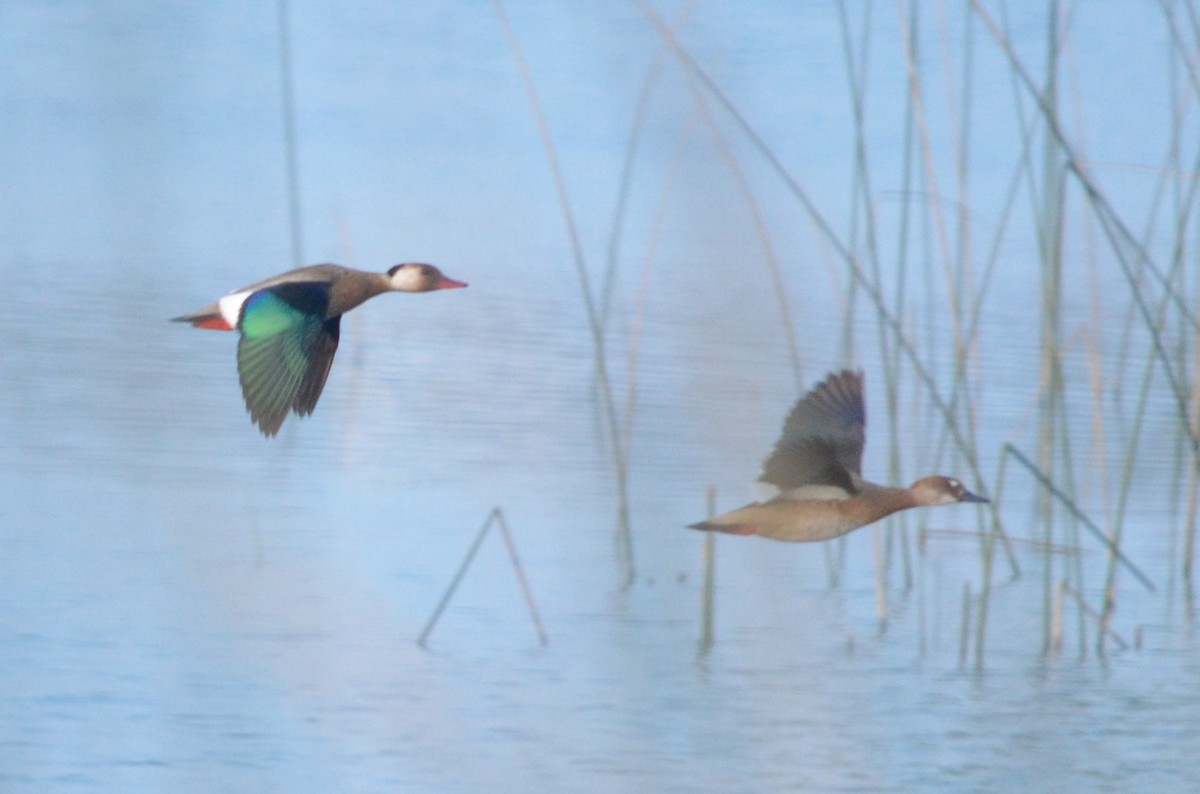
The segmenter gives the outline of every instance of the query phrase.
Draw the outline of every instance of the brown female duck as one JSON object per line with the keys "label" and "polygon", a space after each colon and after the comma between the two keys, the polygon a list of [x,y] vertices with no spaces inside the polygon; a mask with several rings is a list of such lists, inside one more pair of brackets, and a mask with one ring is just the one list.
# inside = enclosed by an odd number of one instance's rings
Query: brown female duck
{"label": "brown female duck", "polygon": [[796,403],[785,423],[783,434],[765,463],[759,481],[779,490],[778,495],[690,526],[691,528],[743,535],[757,535],[781,541],[819,541],[834,538],[908,508],[966,502],[976,503],[989,501],[966,490],[959,480],[942,476],[927,476],[907,488],[882,486],[863,480],[860,473],[865,424],[862,373],[847,371],[830,375]]}

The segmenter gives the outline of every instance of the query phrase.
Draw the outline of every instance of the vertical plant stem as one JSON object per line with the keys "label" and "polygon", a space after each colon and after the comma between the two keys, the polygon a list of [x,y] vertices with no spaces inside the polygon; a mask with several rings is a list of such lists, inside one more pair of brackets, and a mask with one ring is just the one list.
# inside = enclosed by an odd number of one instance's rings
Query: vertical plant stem
{"label": "vertical plant stem", "polygon": [[965,668],[968,660],[971,616],[971,587],[969,580],[964,583],[961,611],[959,654],[959,668]]}
{"label": "vertical plant stem", "polygon": [[627,452],[622,442],[619,418],[608,368],[605,334],[593,296],[582,246],[565,182],[547,122],[529,68],[501,1],[493,0],[493,5],[527,92],[553,178],[569,238],[593,343],[594,362],[608,438],[611,449],[618,499],[618,523],[616,539],[619,557],[624,571],[623,588],[631,585],[636,574],[628,498]]}
{"label": "vertical plant stem", "polygon": [[[703,557],[704,574],[702,596],[702,630],[699,653],[702,657],[710,651],[715,641],[714,630],[715,584],[715,533],[707,531],[704,535]],[[706,491],[706,517],[710,519],[715,515],[716,489],[710,485]]]}
{"label": "vertical plant stem", "polygon": [[888,625],[887,582],[883,544],[883,528],[877,523],[871,526],[875,576],[876,611],[880,634],[885,633]]}
{"label": "vertical plant stem", "polygon": [[[1039,411],[1037,458],[1039,469],[1053,476],[1057,468],[1056,441],[1058,437],[1063,380],[1060,349],[1061,327],[1063,204],[1064,183],[1057,145],[1051,136],[1046,136],[1043,145],[1038,211],[1041,277]],[[1045,84],[1042,90],[1048,113],[1058,114],[1058,1],[1047,3],[1047,48]],[[1054,516],[1055,503],[1048,491],[1042,491],[1040,501],[1044,545],[1050,549],[1055,542],[1054,530],[1057,525]],[[1044,611],[1050,611],[1055,579],[1053,558],[1049,558],[1043,569],[1043,589]]]}
{"label": "vertical plant stem", "polygon": [[[977,645],[981,656],[986,637],[992,590],[991,583],[997,540],[1008,542],[1008,537],[996,531],[998,523],[997,513],[993,513],[991,526],[986,534],[983,549],[981,564],[984,587],[980,597],[977,636]],[[1008,458],[1008,454],[1001,454],[999,458],[993,496],[993,500],[998,503],[1003,503],[1005,490]]]}
{"label": "vertical plant stem", "polygon": [[299,189],[299,175],[295,115],[295,109],[288,0],[278,0],[277,13],[280,59],[283,126],[292,257],[295,267],[301,267],[304,263],[302,244],[302,228]]}
{"label": "vertical plant stem", "polygon": [[1067,584],[1065,580],[1060,579],[1054,591],[1054,597],[1052,606],[1050,626],[1050,645],[1049,650],[1052,655],[1057,656],[1061,651],[1063,635],[1063,609]]}

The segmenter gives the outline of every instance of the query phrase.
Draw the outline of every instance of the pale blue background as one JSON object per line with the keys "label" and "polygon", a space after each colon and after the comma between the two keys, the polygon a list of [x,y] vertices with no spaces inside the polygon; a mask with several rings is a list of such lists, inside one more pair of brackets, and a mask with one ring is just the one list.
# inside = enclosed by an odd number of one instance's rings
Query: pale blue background
{"label": "pale blue background", "polygon": [[[824,549],[728,537],[718,542],[716,647],[699,660],[701,538],[681,528],[704,514],[704,487],[715,484],[722,508],[741,502],[797,391],[758,235],[679,64],[667,58],[638,140],[608,345],[621,406],[636,382],[630,477],[637,578],[625,590],[615,551],[616,496],[579,281],[534,115],[494,9],[485,3],[290,3],[304,258],[378,270],[402,260],[430,260],[471,288],[426,296],[383,296],[347,318],[337,362],[317,413],[266,442],[243,415],[232,338],[166,323],[232,289],[291,267],[275,4],[0,2],[0,453],[0,791],[913,791],[1186,791],[1200,789],[1200,651],[1174,553],[1183,497],[1172,485],[1177,427],[1159,380],[1125,532],[1128,552],[1160,586],[1152,595],[1123,575],[1115,630],[1143,647],[1098,658],[1073,612],[1061,656],[1043,655],[1043,567],[1063,562],[1021,545],[1023,577],[994,596],[983,670],[959,662],[962,587],[981,587],[976,540],[943,532],[924,544],[911,590],[893,573],[886,633],[877,623],[870,531],[846,539],[846,579],[830,588]],[[850,227],[854,138],[836,4],[783,2],[690,5],[683,40],[841,233]],[[594,285],[599,288],[637,96],[663,52],[661,39],[634,5],[516,1],[506,6],[548,118]],[[1157,4],[1109,2],[1073,6],[1063,100],[1101,185],[1140,233],[1172,129],[1166,30]],[[866,367],[872,422],[865,469],[884,478],[886,437],[873,313],[860,304],[853,361],[841,349],[846,271],[724,111],[708,108],[764,208],[794,313],[804,385],[848,363]],[[1001,443],[1034,446],[1038,367],[1037,245],[1027,204],[1004,243],[973,362],[985,491],[994,487]],[[1099,518],[1110,514],[1115,468],[1092,443],[1087,339],[1096,340],[1104,373],[1141,372],[1145,338],[1117,364],[1128,290],[1104,249],[1088,271],[1088,223],[1073,193],[1064,321],[1080,501]],[[978,258],[990,244],[1021,145],[1011,72],[976,23],[969,197]],[[869,29],[868,141],[884,251],[895,251],[907,85],[897,11],[849,4],[856,38]],[[966,22],[952,8],[942,43],[934,8],[922,17],[930,138],[947,200],[963,198],[952,176]],[[540,649],[498,537],[490,537],[425,652],[413,643],[491,507],[504,507],[551,639]],[[931,252],[908,321],[927,337],[948,334],[940,261]],[[906,477],[927,473],[937,456],[937,418],[908,408]],[[1015,537],[1039,538],[1029,479],[1010,471],[1003,512]],[[1010,14],[1022,56],[1041,75],[1045,8],[1017,2]],[[1105,554],[1083,539],[1089,600],[1099,604]],[[928,513],[932,529],[975,531],[973,507]],[[923,347],[940,379],[949,375],[950,346]],[[1114,457],[1129,416],[1106,407]]]}

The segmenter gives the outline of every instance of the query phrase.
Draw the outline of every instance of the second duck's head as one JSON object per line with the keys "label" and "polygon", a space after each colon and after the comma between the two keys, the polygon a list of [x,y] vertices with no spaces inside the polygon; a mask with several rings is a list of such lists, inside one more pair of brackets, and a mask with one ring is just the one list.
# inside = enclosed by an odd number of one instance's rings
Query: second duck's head
{"label": "second duck's head", "polygon": [[968,491],[958,479],[940,476],[930,476],[921,479],[914,483],[910,489],[919,505],[939,505],[963,502],[976,503],[985,503],[990,500]]}
{"label": "second duck's head", "polygon": [[414,292],[424,292],[442,289],[463,288],[469,286],[464,282],[459,281],[445,277],[437,267],[422,263],[406,263],[393,266],[387,271],[390,287],[393,291]]}

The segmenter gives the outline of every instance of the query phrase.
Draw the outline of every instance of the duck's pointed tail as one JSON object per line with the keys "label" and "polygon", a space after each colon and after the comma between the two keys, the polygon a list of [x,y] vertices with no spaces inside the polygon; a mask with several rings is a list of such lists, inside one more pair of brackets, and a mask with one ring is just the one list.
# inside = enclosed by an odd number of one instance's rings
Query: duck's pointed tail
{"label": "duck's pointed tail", "polygon": [[688,528],[704,531],[714,531],[727,534],[740,535],[751,535],[756,534],[757,530],[756,526],[745,524],[720,524],[707,521],[687,525]]}

